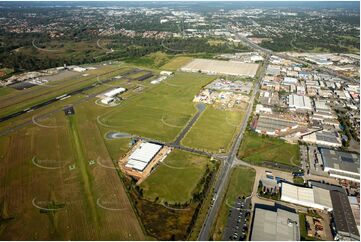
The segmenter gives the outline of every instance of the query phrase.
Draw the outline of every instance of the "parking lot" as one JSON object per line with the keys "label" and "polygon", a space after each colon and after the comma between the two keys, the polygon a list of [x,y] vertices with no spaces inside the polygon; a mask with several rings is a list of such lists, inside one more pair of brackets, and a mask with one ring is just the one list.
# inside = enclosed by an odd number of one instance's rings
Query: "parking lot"
{"label": "parking lot", "polygon": [[228,215],[228,219],[226,227],[223,236],[223,240],[227,241],[230,240],[235,240],[239,241],[246,240],[247,236],[248,227],[246,218],[250,215],[249,207],[250,205],[250,199],[248,198],[244,200],[241,198],[237,198],[237,199],[234,206],[230,207]]}

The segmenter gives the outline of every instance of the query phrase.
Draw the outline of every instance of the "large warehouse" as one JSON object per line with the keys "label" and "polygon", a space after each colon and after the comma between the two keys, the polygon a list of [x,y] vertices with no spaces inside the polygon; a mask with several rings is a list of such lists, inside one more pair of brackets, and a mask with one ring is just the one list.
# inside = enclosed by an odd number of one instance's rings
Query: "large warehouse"
{"label": "large warehouse", "polygon": [[309,112],[313,111],[313,109],[311,103],[311,99],[307,96],[303,96],[292,94],[288,96],[288,103],[290,110],[298,111],[303,112]]}
{"label": "large warehouse", "polygon": [[280,134],[281,133],[293,131],[299,127],[298,123],[296,122],[284,119],[270,116],[266,115],[260,115],[257,121],[257,122],[255,130],[257,133],[266,134],[272,136],[276,136]]}
{"label": "large warehouse", "polygon": [[252,228],[251,241],[300,241],[300,228],[299,217],[297,213],[289,211],[279,208],[266,206],[258,207],[256,203]]}
{"label": "large warehouse", "polygon": [[338,134],[337,132],[334,132],[323,130],[319,131],[317,131],[308,135],[303,136],[302,140],[305,142],[318,145],[333,147],[341,147],[342,145],[341,139]]}
{"label": "large warehouse", "polygon": [[360,183],[360,158],[358,154],[343,152],[335,150],[323,148],[320,148],[320,153],[321,153],[324,171],[329,173],[331,177],[339,178],[348,180]]}
{"label": "large warehouse", "polygon": [[287,183],[283,182],[281,190],[281,200],[287,202],[300,205],[302,206],[314,208],[323,210],[332,211],[333,208],[329,190],[319,187],[313,186],[312,188],[302,187],[297,186]]}
{"label": "large warehouse", "polygon": [[127,168],[131,168],[139,171],[143,171],[151,160],[155,157],[157,153],[161,150],[162,146],[157,144],[146,142],[147,143],[143,143],[129,156],[127,164],[125,165]]}
{"label": "large warehouse", "polygon": [[206,74],[215,75],[221,74],[226,75],[240,76],[249,77],[253,77],[255,76],[259,66],[259,64],[251,63],[245,63],[237,61],[224,61],[220,60],[200,59],[195,59],[181,68],[181,71],[190,72],[201,72]]}

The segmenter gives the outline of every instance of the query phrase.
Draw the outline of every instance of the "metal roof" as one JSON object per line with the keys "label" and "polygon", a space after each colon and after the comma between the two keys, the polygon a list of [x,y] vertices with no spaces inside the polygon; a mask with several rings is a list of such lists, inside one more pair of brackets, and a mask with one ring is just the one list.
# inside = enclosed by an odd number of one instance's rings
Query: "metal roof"
{"label": "metal roof", "polygon": [[296,241],[300,240],[299,218],[298,214],[284,210],[279,208],[275,211],[262,208],[256,208],[255,211],[251,239],[253,241],[284,241],[291,240]]}
{"label": "metal roof", "polygon": [[320,148],[320,153],[321,153],[324,166],[326,169],[326,167],[342,171],[346,171],[348,172],[357,174],[359,177],[360,169],[360,156],[357,154],[345,152],[329,149],[324,148]]}
{"label": "metal roof", "polygon": [[149,163],[152,159],[158,152],[162,147],[162,146],[157,144],[151,143],[143,143],[129,156],[129,160],[136,160],[148,163],[148,161]]}
{"label": "metal roof", "polygon": [[336,227],[337,232],[338,231],[339,235],[348,238],[350,238],[354,239],[358,237],[359,240],[359,233],[352,211],[347,195],[343,193],[336,191],[330,191],[332,202],[334,208],[333,213],[334,220]]}

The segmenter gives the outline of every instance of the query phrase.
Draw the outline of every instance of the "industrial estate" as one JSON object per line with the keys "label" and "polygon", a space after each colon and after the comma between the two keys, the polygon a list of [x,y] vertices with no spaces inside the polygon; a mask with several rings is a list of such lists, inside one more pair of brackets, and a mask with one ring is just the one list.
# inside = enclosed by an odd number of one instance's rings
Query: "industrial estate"
{"label": "industrial estate", "polygon": [[0,2],[0,240],[184,240],[287,241],[313,240],[326,241],[360,241],[360,58],[359,54],[360,12],[358,2],[157,2]]}

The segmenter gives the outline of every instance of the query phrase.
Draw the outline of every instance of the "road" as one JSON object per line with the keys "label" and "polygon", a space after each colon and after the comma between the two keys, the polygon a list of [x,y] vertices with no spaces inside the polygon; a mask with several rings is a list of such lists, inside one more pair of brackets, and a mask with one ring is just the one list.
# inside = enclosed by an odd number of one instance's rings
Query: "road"
{"label": "road", "polygon": [[202,114],[206,107],[207,106],[203,103],[198,103],[196,107],[197,107],[198,111],[197,112],[193,117],[187,124],[186,126],[180,133],[177,137],[174,143],[172,144],[175,146],[179,146],[180,142],[184,137],[193,125],[198,119],[201,114]]}
{"label": "road", "polygon": [[220,209],[223,198],[224,192],[230,176],[230,172],[233,165],[236,160],[236,155],[248,123],[249,118],[253,109],[253,105],[255,98],[260,86],[260,82],[264,76],[265,70],[268,64],[269,55],[265,59],[265,63],[266,64],[262,65],[260,73],[251,97],[247,108],[246,115],[241,125],[240,130],[235,140],[232,145],[231,150],[224,164],[223,168],[221,168],[220,175],[218,179],[215,183],[215,189],[213,199],[213,205],[210,207],[205,220],[202,226],[198,239],[202,241],[209,240],[211,230],[219,209]]}
{"label": "road", "polygon": [[[330,69],[318,66],[302,60],[298,58],[290,56],[285,54],[273,52],[273,51],[262,47],[256,44],[251,42],[247,37],[239,35],[238,33],[234,32],[236,39],[240,40],[243,44],[257,51],[259,51],[270,55],[274,55],[299,63],[310,66],[313,70],[318,69],[321,71],[330,75],[336,76],[344,80],[352,82],[356,82],[356,80],[352,78],[342,75]],[[230,31],[232,31],[231,28]]]}

